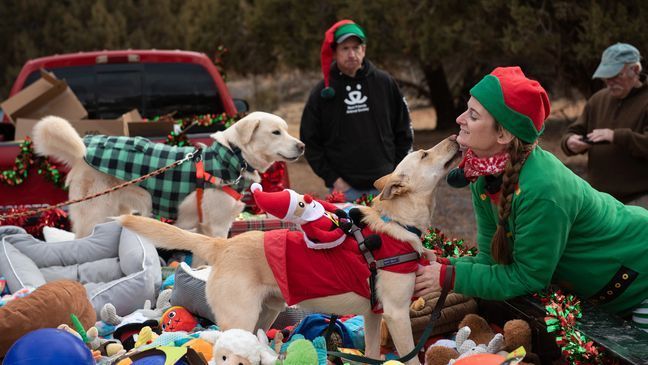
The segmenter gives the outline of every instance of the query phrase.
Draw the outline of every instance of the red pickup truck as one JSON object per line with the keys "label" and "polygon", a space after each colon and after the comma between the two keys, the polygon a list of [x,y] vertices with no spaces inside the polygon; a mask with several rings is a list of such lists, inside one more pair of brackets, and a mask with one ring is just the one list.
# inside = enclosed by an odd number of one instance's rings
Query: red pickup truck
{"label": "red pickup truck", "polygon": [[[215,64],[203,53],[175,50],[123,50],[88,52],[49,56],[28,61],[21,70],[10,92],[11,96],[39,79],[41,68],[53,73],[59,79],[64,79],[88,112],[88,119],[114,119],[136,107],[144,118],[150,118],[175,112],[174,119],[196,115],[227,113],[230,117],[247,110],[248,106],[245,101],[232,98]],[[32,168],[24,182],[14,187],[0,182],[0,209],[20,206],[27,207],[58,203],[67,200],[67,193],[37,173],[36,168]],[[13,140],[14,127],[5,115],[1,128],[0,147],[0,171],[6,171],[15,166],[15,160],[19,152],[20,142]],[[263,185],[274,185],[289,186],[288,177],[284,163],[277,163],[273,166],[272,181],[264,181]],[[217,131],[212,127],[193,127],[188,136],[191,142],[212,143],[207,134]],[[151,139],[162,142],[165,136]],[[269,179],[267,174],[264,179]]]}

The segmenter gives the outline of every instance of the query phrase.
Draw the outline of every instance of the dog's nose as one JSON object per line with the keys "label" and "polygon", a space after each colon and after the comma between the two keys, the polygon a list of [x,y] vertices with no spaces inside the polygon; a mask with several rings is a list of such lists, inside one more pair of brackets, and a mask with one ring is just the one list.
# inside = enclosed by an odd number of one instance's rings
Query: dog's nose
{"label": "dog's nose", "polygon": [[296,147],[299,153],[302,154],[304,153],[305,148],[305,144],[302,142],[298,142],[296,145]]}

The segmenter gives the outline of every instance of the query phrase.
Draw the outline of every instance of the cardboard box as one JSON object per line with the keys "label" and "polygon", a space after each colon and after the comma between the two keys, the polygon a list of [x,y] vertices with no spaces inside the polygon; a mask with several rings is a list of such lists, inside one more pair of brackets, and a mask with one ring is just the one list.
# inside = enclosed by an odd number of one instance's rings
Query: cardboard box
{"label": "cardboard box", "polygon": [[86,118],[88,113],[64,80],[57,79],[53,74],[41,71],[41,78],[2,103],[1,102],[0,106],[14,124],[19,118],[36,119],[50,115],[54,115],[62,117],[66,119],[75,120]]}
{"label": "cardboard box", "polygon": [[131,136],[154,137],[162,137],[167,135],[174,129],[175,122],[171,121],[146,121],[141,116],[137,109],[134,109],[129,112],[124,114],[121,117],[127,125],[127,135]]}
{"label": "cardboard box", "polygon": [[[90,120],[86,119],[78,120],[68,120],[70,123],[81,136],[101,134],[107,135],[120,136],[127,135],[127,129],[126,124],[122,118],[111,120]],[[33,119],[19,118],[16,122],[15,140],[24,140],[26,136],[31,136],[33,128],[40,119]]]}

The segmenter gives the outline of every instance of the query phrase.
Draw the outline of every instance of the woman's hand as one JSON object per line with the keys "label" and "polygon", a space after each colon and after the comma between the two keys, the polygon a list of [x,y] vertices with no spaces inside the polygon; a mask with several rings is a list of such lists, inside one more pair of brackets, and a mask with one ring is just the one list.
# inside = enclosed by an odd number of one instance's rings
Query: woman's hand
{"label": "woman's hand", "polygon": [[435,292],[441,291],[441,287],[439,283],[440,273],[442,266],[440,263],[434,262],[429,265],[423,266],[419,265],[416,274],[415,284],[414,291],[414,296],[418,297]]}
{"label": "woman's hand", "polygon": [[431,262],[436,262],[437,260],[437,259],[436,255],[433,250],[428,249],[424,247],[423,250],[423,255],[425,258],[426,259]]}

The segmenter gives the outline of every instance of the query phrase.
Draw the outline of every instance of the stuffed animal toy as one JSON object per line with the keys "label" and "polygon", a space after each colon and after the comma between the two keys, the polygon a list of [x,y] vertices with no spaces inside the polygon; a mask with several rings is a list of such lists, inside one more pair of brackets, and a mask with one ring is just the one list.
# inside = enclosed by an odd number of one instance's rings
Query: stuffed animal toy
{"label": "stuffed animal toy", "polygon": [[[509,353],[522,346],[527,351],[531,351],[531,345],[532,335],[530,326],[526,321],[518,319],[506,321],[503,329],[504,339],[504,343],[503,350]],[[469,339],[479,344],[487,343],[496,335],[485,319],[476,314],[467,314],[458,326],[460,327],[468,326],[472,331]]]}
{"label": "stuffed animal toy", "polygon": [[105,304],[100,311],[100,317],[102,321],[113,326],[117,326],[125,322],[131,323],[137,321],[144,321],[150,319],[160,320],[165,310],[171,306],[170,301],[172,289],[164,289],[158,296],[155,309],[152,309],[150,300],[146,300],[142,309],[139,309],[129,315],[122,317],[117,315],[115,306],[109,302]]}
{"label": "stuffed animal toy", "polygon": [[291,342],[287,349],[285,359],[281,362],[277,360],[276,365],[299,365],[314,364],[312,365],[320,364],[318,353],[313,343],[305,339],[298,339]]}
{"label": "stuffed animal toy", "polygon": [[457,333],[456,342],[456,349],[437,345],[430,346],[426,351],[425,360],[426,365],[444,365],[451,363],[460,358],[462,359],[478,353],[498,353],[504,357],[510,352],[522,346],[530,352],[532,338],[530,326],[524,320],[512,320],[505,323],[503,330],[503,334],[495,334],[490,326],[485,319],[475,314],[467,314],[459,324],[460,329]]}
{"label": "stuffed animal toy", "polygon": [[[457,350],[459,354],[458,359],[465,358],[477,354],[482,354],[486,353],[491,354],[495,354],[503,348],[504,342],[502,334],[497,334],[486,344],[477,344],[475,341],[468,339],[472,331],[469,326],[465,326],[460,328],[457,334],[456,339]],[[448,363],[451,365],[456,361],[453,359]]]}
{"label": "stuffed animal toy", "polygon": [[[278,355],[268,347],[266,335],[261,330],[257,336],[247,331],[239,329],[232,329],[224,331],[206,331],[206,333],[200,335],[200,338],[214,344],[213,349],[213,360],[208,363],[211,365],[275,365]],[[316,362],[311,363],[316,365]]]}
{"label": "stuffed animal toy", "polygon": [[346,213],[329,202],[313,199],[310,195],[301,195],[290,189],[277,192],[263,192],[261,184],[253,183],[250,189],[257,204],[263,210],[279,219],[297,224],[304,233],[304,239],[308,247],[315,249],[327,249],[340,245],[347,237],[345,231],[341,227],[340,216],[345,217]]}
{"label": "stuffed animal toy", "polygon": [[183,331],[190,332],[198,326],[198,321],[195,316],[182,306],[173,306],[166,310],[162,316],[161,323],[163,331],[168,332]]}
{"label": "stuffed animal toy", "polygon": [[[278,361],[277,364],[296,365],[306,364],[309,365],[326,365],[330,363],[328,360],[327,345],[325,338],[322,336],[315,337],[312,341],[307,340],[302,334],[296,334],[292,335],[289,341],[282,344],[283,336],[282,332],[277,332],[275,336],[273,349],[280,354],[285,354],[285,361],[287,360],[290,362],[282,362]],[[317,360],[312,361],[312,352],[310,349],[311,345],[315,351]],[[308,342],[310,346],[305,344],[304,341]],[[298,343],[298,345],[293,346],[294,343]]]}
{"label": "stuffed animal toy", "polygon": [[76,329],[72,328],[66,324],[60,324],[57,328],[72,334],[83,341],[93,353],[97,352],[102,356],[113,357],[111,356],[120,355],[126,353],[123,346],[119,341],[100,338],[96,327],[91,327],[86,331],[77,317],[73,313],[71,316],[71,321]]}

